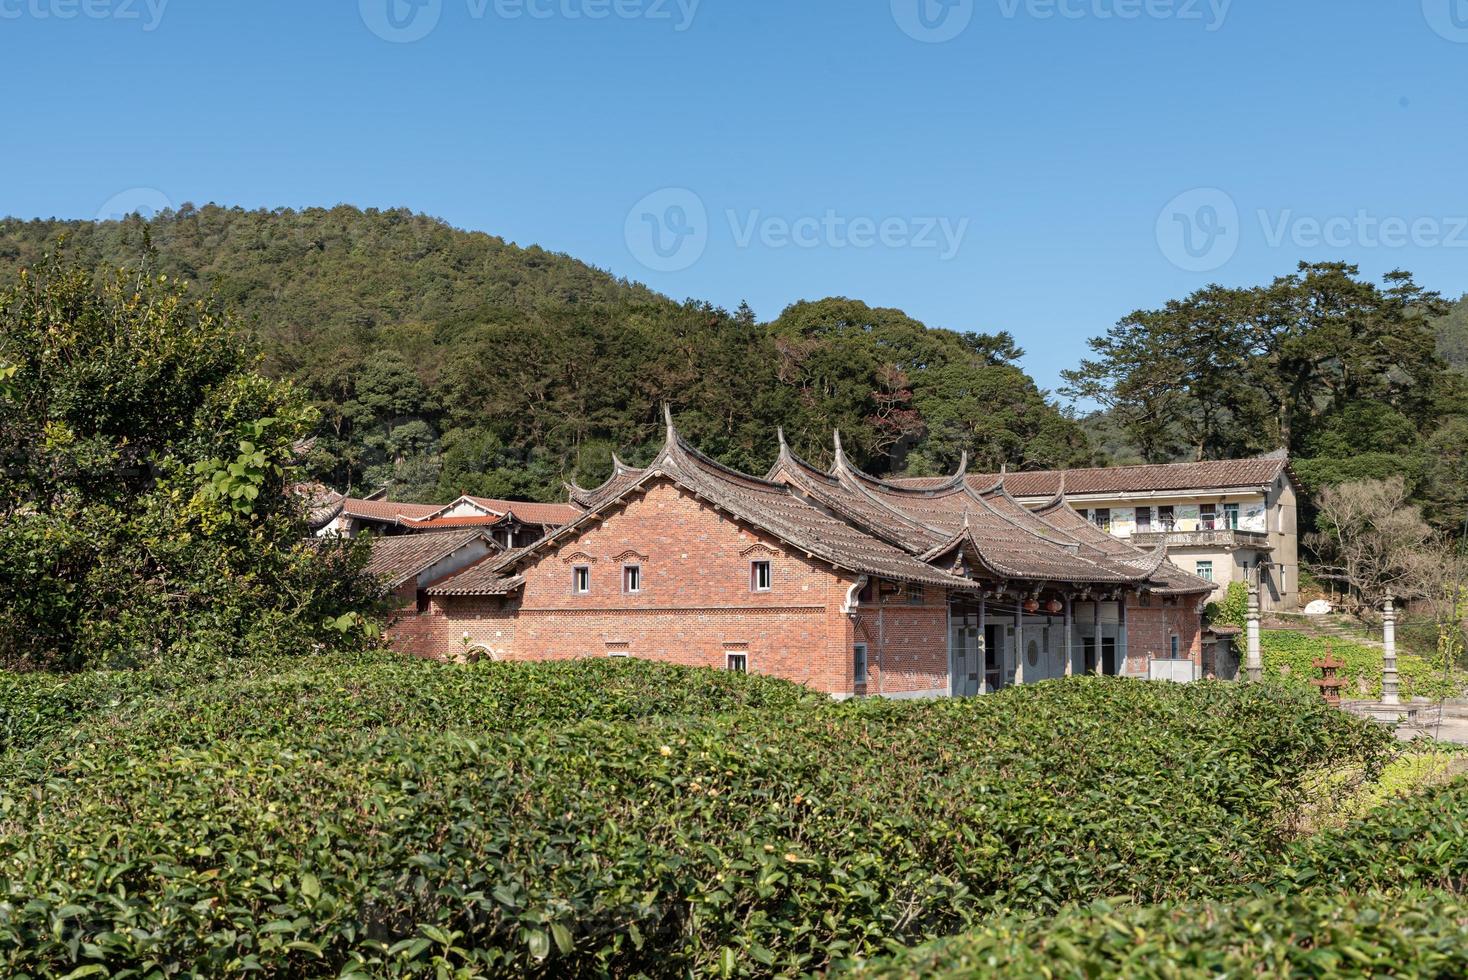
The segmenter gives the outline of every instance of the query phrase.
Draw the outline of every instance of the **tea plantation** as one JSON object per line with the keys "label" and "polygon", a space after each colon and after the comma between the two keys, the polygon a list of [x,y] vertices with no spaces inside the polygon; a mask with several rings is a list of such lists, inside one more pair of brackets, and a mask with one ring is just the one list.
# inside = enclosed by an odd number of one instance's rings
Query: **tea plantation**
{"label": "tea plantation", "polygon": [[1372,813],[1364,824],[1302,837],[1298,829],[1328,770],[1376,774],[1398,749],[1389,735],[1291,690],[1265,685],[1160,685],[1096,678],[1047,683],[970,701],[832,703],[782,681],[636,662],[446,666],[365,654],[168,672],[0,677],[0,976],[788,976],[850,970],[887,975],[1193,975],[1377,973],[1454,976],[1464,971],[1462,890],[1468,880],[1468,790],[1458,784]]}

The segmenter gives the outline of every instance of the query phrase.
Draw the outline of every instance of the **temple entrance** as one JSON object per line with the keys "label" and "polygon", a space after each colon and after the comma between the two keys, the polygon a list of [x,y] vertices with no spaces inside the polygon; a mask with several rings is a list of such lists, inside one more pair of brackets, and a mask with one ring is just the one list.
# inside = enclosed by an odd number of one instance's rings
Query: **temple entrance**
{"label": "temple entrance", "polygon": [[985,670],[985,692],[990,693],[998,691],[1004,686],[1004,626],[990,624],[985,626],[985,647],[986,651]]}
{"label": "temple entrance", "polygon": [[1117,640],[1113,637],[1103,637],[1101,641],[1102,659],[1102,674],[1106,676],[1116,676],[1118,672],[1117,657]]}
{"label": "temple entrance", "polygon": [[984,653],[977,614],[962,614],[956,609],[950,614],[950,695],[954,697],[966,697],[975,696],[981,692],[984,670]]}

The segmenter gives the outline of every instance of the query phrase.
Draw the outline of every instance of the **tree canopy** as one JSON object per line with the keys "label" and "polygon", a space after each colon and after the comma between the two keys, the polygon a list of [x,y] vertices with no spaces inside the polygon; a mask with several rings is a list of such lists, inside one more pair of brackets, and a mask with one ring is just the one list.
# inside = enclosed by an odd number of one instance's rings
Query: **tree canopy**
{"label": "tree canopy", "polygon": [[0,263],[31,264],[62,236],[72,258],[99,270],[150,265],[232,308],[265,350],[264,373],[292,381],[308,394],[322,419],[309,467],[334,486],[358,490],[386,487],[396,496],[445,501],[463,493],[561,500],[563,480],[594,484],[609,474],[614,450],[641,462],[660,444],[660,402],[672,404],[686,433],[723,462],[758,473],[776,456],[775,429],[784,426],[796,450],[817,460],[829,458],[832,428],[841,427],[853,458],[876,473],[925,473],[951,468],[965,451],[984,465],[1032,468],[1091,462],[1083,431],[1016,364],[1022,353],[1008,334],[969,334],[929,327],[900,312],[842,298],[795,303],[773,322],[761,324],[746,306],[731,312],[697,300],[678,302],[567,257],[456,229],[423,215],[349,208],[261,211],[186,206],[148,221],[135,217],[119,222],[0,221]]}
{"label": "tree canopy", "polygon": [[1450,305],[1403,272],[1390,273],[1380,285],[1361,279],[1357,267],[1343,263],[1301,264],[1297,271],[1259,287],[1235,288],[1212,285],[1159,309],[1135,311],[1090,345],[1094,355],[1066,375],[1066,394],[1095,400],[1106,406],[1109,426],[1120,429],[1145,460],[1229,458],[1288,448],[1305,483],[1316,488],[1354,480],[1403,476],[1433,518],[1443,523],[1461,522],[1465,487],[1462,472],[1442,463],[1468,454],[1468,409],[1462,377],[1449,371],[1437,348]]}
{"label": "tree canopy", "polygon": [[287,490],[294,445],[315,423],[316,414],[290,384],[265,379],[254,371],[255,358],[218,310],[168,278],[148,272],[118,273],[96,285],[91,272],[48,259],[0,291],[0,590],[0,668],[131,665],[198,650],[231,655],[261,648],[301,653],[324,635],[356,629],[375,597],[356,548],[306,547],[300,510]]}

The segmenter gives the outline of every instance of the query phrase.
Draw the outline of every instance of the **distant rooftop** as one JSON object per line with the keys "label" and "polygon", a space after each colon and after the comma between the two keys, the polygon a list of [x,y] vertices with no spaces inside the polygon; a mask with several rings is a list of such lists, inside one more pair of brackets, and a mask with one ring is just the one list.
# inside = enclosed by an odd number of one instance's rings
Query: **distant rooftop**
{"label": "distant rooftop", "polygon": [[[1128,494],[1176,491],[1201,491],[1270,486],[1288,466],[1288,456],[1281,451],[1264,456],[1243,459],[1025,472],[1012,472],[1004,476],[1004,488],[1015,497],[1054,497],[1061,491],[1062,474],[1067,495],[1099,494]],[[951,477],[896,479],[893,483],[920,488],[940,486],[950,481]],[[981,489],[993,486],[1002,475],[996,474],[969,474],[970,486]]]}

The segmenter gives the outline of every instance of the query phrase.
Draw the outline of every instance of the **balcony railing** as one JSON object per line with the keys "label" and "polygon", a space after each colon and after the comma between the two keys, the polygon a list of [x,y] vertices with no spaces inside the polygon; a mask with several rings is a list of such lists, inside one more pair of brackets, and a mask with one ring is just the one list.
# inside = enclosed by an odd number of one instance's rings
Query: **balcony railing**
{"label": "balcony railing", "polygon": [[1164,541],[1168,549],[1190,547],[1208,547],[1224,549],[1234,549],[1245,548],[1263,551],[1272,551],[1267,533],[1232,529],[1214,529],[1187,531],[1138,531],[1132,535],[1131,542],[1138,547],[1151,548]]}

